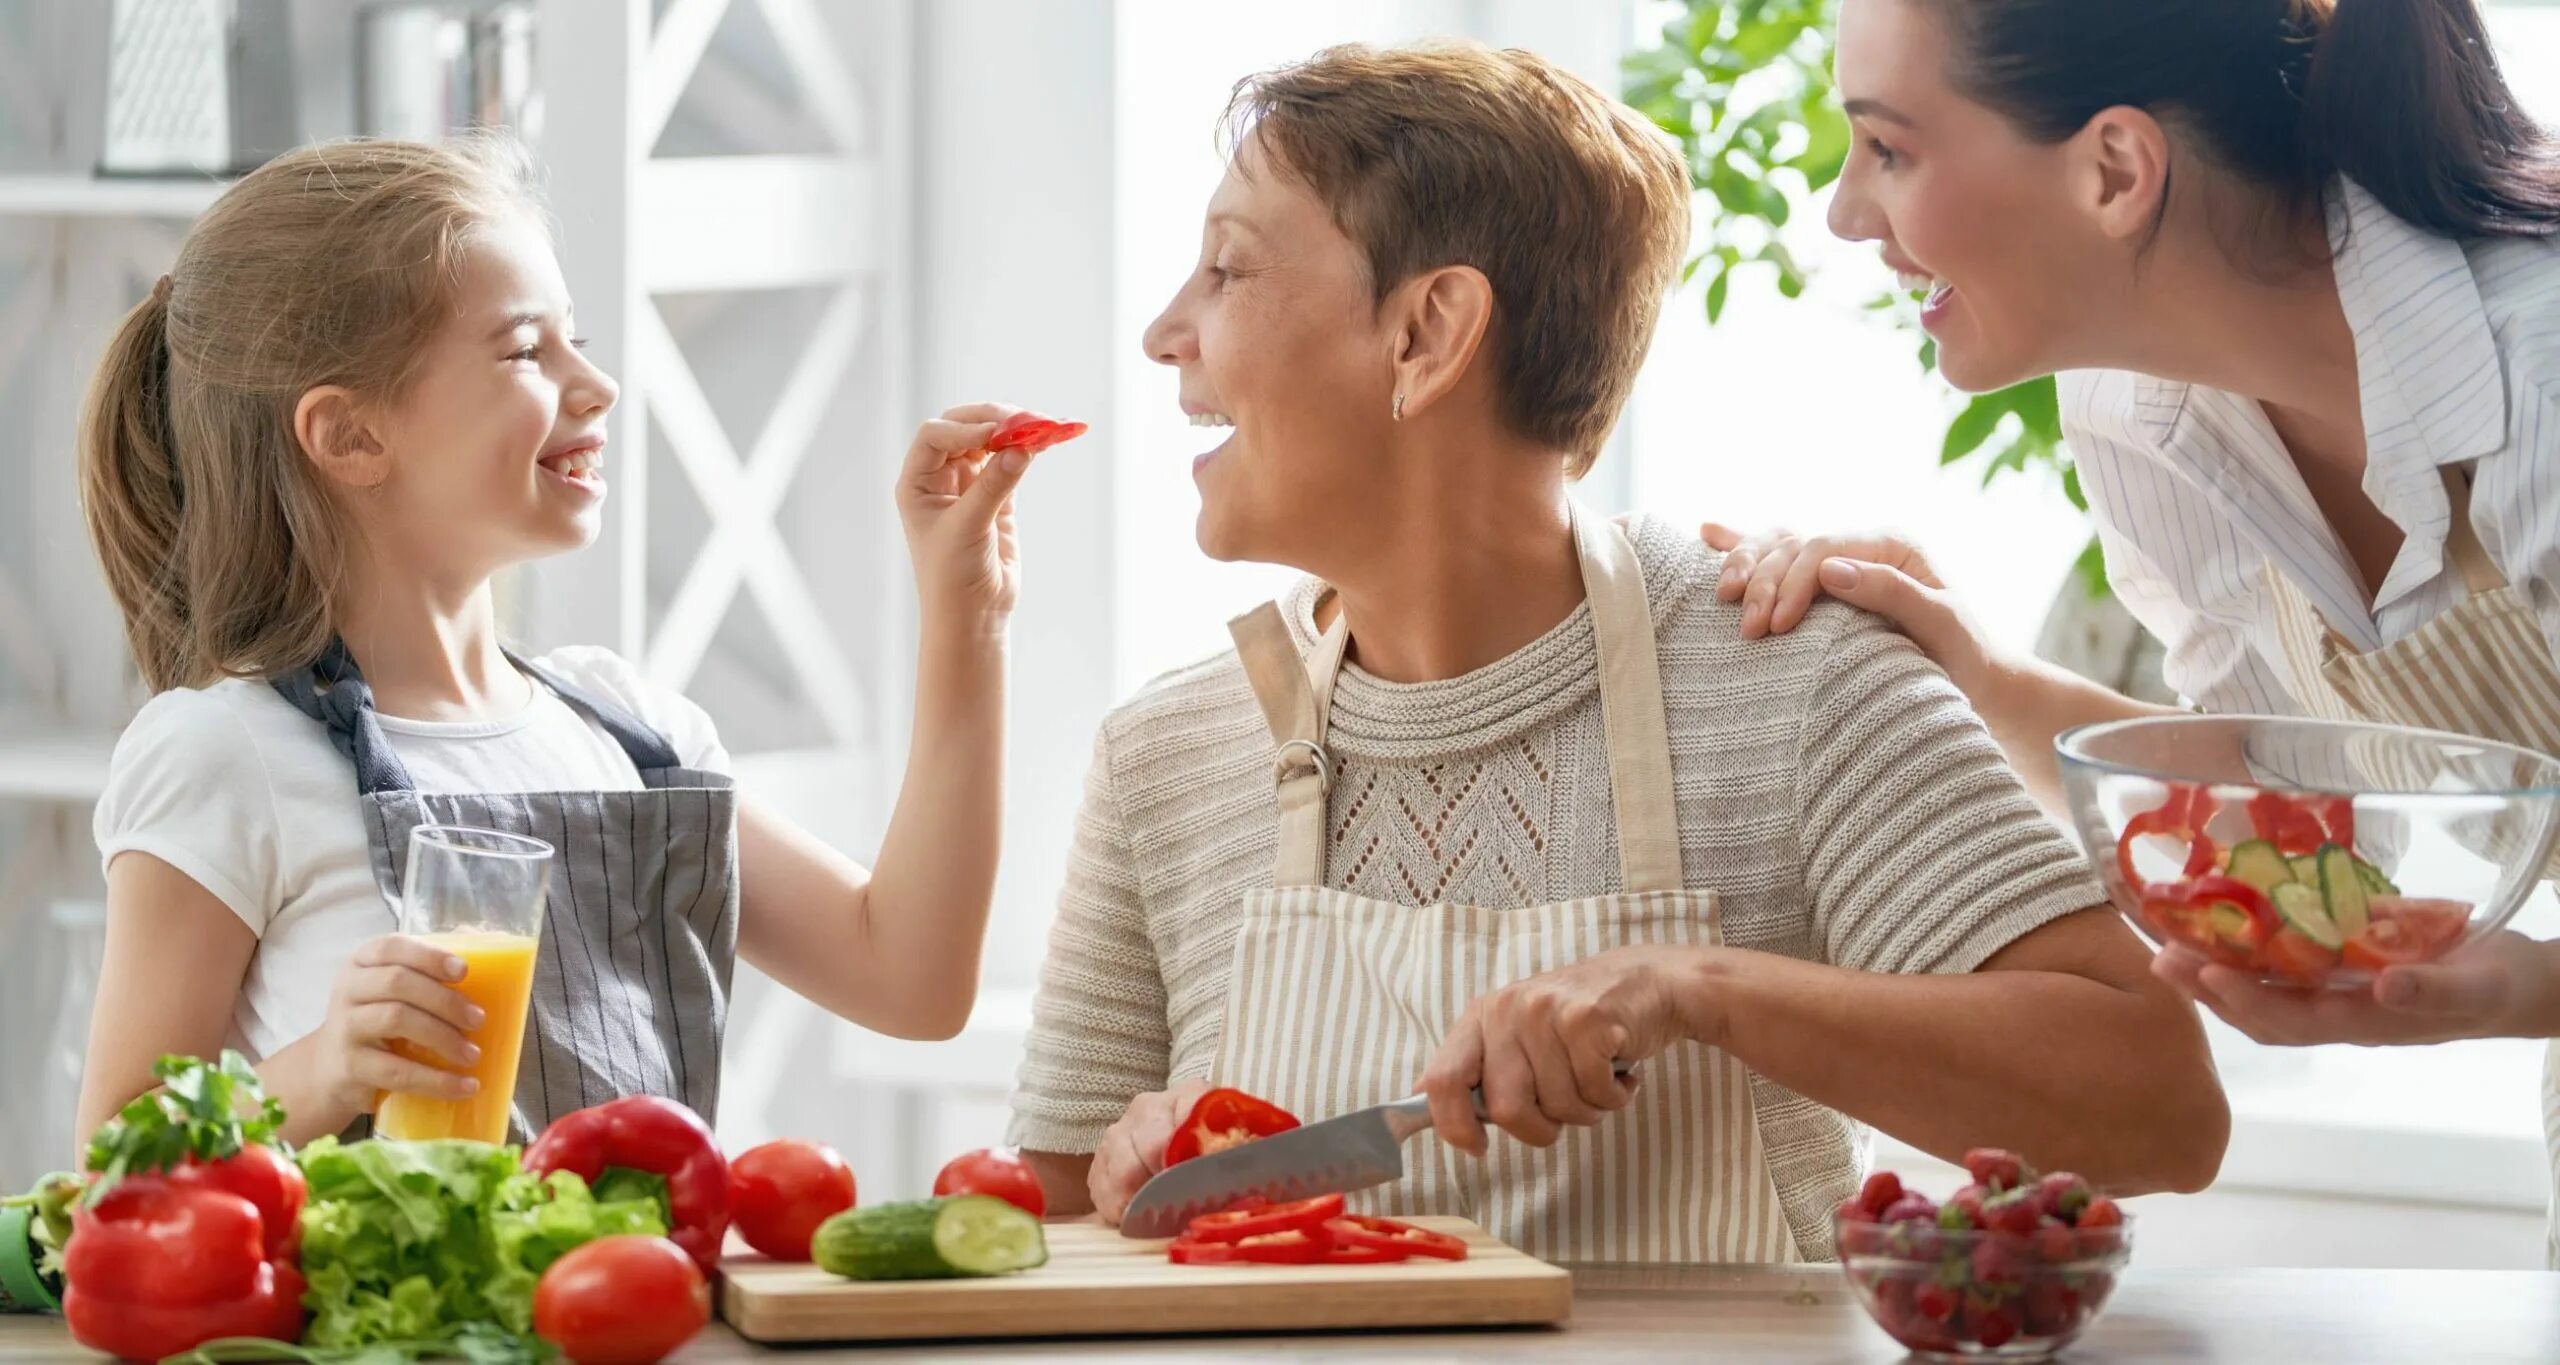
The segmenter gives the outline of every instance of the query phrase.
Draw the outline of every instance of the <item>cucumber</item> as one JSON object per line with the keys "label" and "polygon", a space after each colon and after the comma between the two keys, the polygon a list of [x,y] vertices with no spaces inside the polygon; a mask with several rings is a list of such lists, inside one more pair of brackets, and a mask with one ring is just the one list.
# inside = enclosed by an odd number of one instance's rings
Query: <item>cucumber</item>
{"label": "cucumber", "polygon": [[2358,856],[2354,860],[2354,866],[2358,877],[2369,895],[2380,896],[2399,896],[2400,889],[2375,865]]}
{"label": "cucumber", "polygon": [[1040,1220],[1010,1203],[987,1195],[960,1195],[847,1210],[824,1221],[812,1239],[812,1258],[823,1270],[855,1280],[935,1279],[1000,1275],[1040,1267],[1048,1258]]}
{"label": "cucumber", "polygon": [[2293,880],[2317,888],[2320,884],[2320,877],[2316,853],[2292,856],[2288,861]]}
{"label": "cucumber", "polygon": [[2316,855],[2320,874],[2319,884],[2329,917],[2342,939],[2359,937],[2369,924],[2369,892],[2357,868],[2357,859],[2346,848],[2333,844],[2324,844]]}
{"label": "cucumber", "polygon": [[2344,937],[2330,915],[2321,892],[2312,886],[2290,881],[2275,887],[2270,897],[2278,913],[2285,923],[2319,946],[2334,952],[2343,947]]}
{"label": "cucumber", "polygon": [[2251,839],[2234,847],[2230,853],[2226,871],[2228,875],[2270,894],[2278,887],[2296,881],[2294,870],[2274,844],[2264,839]]}

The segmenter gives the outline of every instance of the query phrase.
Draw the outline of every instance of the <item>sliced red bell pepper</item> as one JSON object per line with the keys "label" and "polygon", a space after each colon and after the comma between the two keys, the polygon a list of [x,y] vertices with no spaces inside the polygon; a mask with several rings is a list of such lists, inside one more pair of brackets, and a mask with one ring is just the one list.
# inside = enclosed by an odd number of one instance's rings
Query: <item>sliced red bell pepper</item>
{"label": "sliced red bell pepper", "polygon": [[684,1249],[706,1273],[715,1270],[729,1222],[729,1181],[727,1164],[709,1127],[685,1105],[656,1096],[630,1096],[569,1114],[553,1122],[524,1154],[523,1168],[539,1176],[567,1169],[593,1185],[611,1167],[662,1177],[665,1184],[671,1240]]}
{"label": "sliced red bell pepper", "polygon": [[2266,894],[2244,881],[2218,874],[2185,879],[2174,883],[2155,883],[2143,889],[2144,914],[2163,935],[2184,941],[2229,965],[2254,969],[2262,967],[2261,951],[2281,928],[2281,919]]}
{"label": "sliced red bell pepper", "polygon": [[1017,449],[1033,455],[1083,435],[1089,428],[1086,423],[1054,420],[1029,413],[1018,413],[1003,422],[989,439],[987,449],[991,454]]}
{"label": "sliced red bell pepper", "polygon": [[1331,1193],[1302,1200],[1256,1208],[1231,1209],[1194,1218],[1186,1228],[1185,1237],[1204,1242],[1234,1242],[1286,1232],[1315,1230],[1344,1213],[1345,1199],[1341,1193]]}
{"label": "sliced red bell pepper", "polygon": [[2256,794],[2246,806],[2255,836],[2274,844],[2282,854],[2291,857],[2313,854],[2326,842],[2353,849],[2355,833],[2353,799],[2347,796],[2297,797],[2269,791]]}
{"label": "sliced red bell pepper", "polygon": [[128,1176],[74,1212],[73,1234],[65,1251],[64,1313],[72,1335],[83,1345],[131,1360],[154,1361],[227,1336],[292,1340],[301,1334],[303,1280],[290,1261],[268,1255],[269,1235],[259,1210],[248,1198],[200,1183],[182,1183],[153,1173]]}
{"label": "sliced red bell pepper", "polygon": [[1467,1245],[1456,1237],[1392,1219],[1365,1215],[1348,1215],[1330,1220],[1324,1226],[1325,1233],[1336,1246],[1365,1247],[1395,1252],[1399,1258],[1417,1256],[1453,1261],[1467,1259]]}
{"label": "sliced red bell pepper", "polygon": [[1299,1120],[1285,1110],[1237,1089],[1219,1088],[1202,1095],[1168,1141],[1164,1163],[1167,1167],[1207,1154],[1223,1151],[1244,1143],[1299,1127]]}
{"label": "sliced red bell pepper", "polygon": [[1233,1248],[1233,1259],[1243,1263],[1266,1264],[1314,1264],[1325,1259],[1330,1247],[1319,1231],[1292,1230],[1247,1238],[1227,1244]]}
{"label": "sliced red bell pepper", "polygon": [[2201,786],[2172,785],[2164,805],[2129,819],[2119,839],[2117,854],[2119,872],[2127,886],[2139,894],[2148,894],[2146,883],[2135,869],[2133,849],[2141,838],[2156,835],[2183,838],[2189,845],[2182,873],[2189,878],[2202,877],[2218,868],[2220,849],[2206,832],[2217,807],[2214,798]]}

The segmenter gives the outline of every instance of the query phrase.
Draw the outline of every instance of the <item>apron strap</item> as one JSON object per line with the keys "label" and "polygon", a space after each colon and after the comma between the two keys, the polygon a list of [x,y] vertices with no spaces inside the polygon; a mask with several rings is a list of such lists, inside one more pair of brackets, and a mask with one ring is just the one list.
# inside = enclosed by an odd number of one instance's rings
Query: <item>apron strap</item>
{"label": "apron strap", "polygon": [[2470,593],[2476,597],[2507,587],[2507,581],[2490,558],[2479,540],[2470,520],[2470,505],[2474,467],[2441,466],[2440,472],[2446,488],[2450,517],[2445,545],[2447,555],[2459,570]]}
{"label": "apron strap", "polygon": [[1325,868],[1327,795],[1332,774],[1331,758],[1323,745],[1333,688],[1348,641],[1347,617],[1339,613],[1311,655],[1303,660],[1276,604],[1267,602],[1228,624],[1245,671],[1276,746],[1275,769],[1279,815],[1275,885],[1282,887],[1322,886]]}
{"label": "apron strap", "polygon": [[681,762],[671,740],[626,709],[509,651],[506,656],[518,669],[559,696],[568,705],[603,730],[621,747],[637,769],[645,773],[681,767]]}
{"label": "apron strap", "polygon": [[[414,792],[416,786],[378,723],[373,693],[341,640],[333,638],[315,665],[272,680],[271,687],[302,711],[325,726],[333,746],[355,766],[361,795]],[[607,733],[643,773],[681,767],[671,741],[627,710],[508,651],[505,656],[515,667]]]}
{"label": "apron strap", "polygon": [[272,688],[303,712],[324,725],[334,747],[354,764],[361,796],[414,791],[414,784],[377,722],[373,694],[341,640],[333,637],[314,665],[271,680]]}
{"label": "apron strap", "polygon": [[1601,698],[1624,890],[1630,894],[1676,891],[1684,884],[1667,725],[1651,611],[1639,561],[1629,540],[1617,524],[1590,515],[1575,507],[1574,529],[1593,621],[1600,674]]}

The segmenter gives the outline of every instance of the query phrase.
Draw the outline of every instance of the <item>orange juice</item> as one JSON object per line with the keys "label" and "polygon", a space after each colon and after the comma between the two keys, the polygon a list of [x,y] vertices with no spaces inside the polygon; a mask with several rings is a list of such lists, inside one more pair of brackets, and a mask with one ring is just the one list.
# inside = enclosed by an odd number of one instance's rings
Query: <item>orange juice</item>
{"label": "orange juice", "polygon": [[[465,976],[454,988],[486,1013],[481,1027],[466,1032],[482,1052],[476,1065],[461,1072],[479,1080],[479,1091],[467,1100],[449,1101],[399,1093],[385,1094],[376,1112],[376,1134],[395,1139],[463,1138],[498,1144],[506,1140],[539,942],[535,938],[479,928],[421,935],[421,941],[453,953],[465,962]],[[408,1058],[450,1071],[445,1063],[406,1044],[394,1042],[395,1051]]]}

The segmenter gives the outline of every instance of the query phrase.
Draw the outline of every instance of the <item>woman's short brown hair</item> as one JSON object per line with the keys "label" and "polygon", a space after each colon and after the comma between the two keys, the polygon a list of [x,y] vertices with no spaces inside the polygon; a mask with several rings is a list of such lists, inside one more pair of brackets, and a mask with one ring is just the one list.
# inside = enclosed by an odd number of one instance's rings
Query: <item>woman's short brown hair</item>
{"label": "woman's short brown hair", "polygon": [[1223,125],[1231,150],[1257,134],[1266,153],[1329,206],[1336,224],[1364,250],[1378,299],[1423,270],[1468,265],[1487,276],[1497,301],[1491,351],[1505,416],[1521,435],[1570,453],[1570,475],[1586,473],[1616,421],[1649,345],[1663,299],[1685,257],[1690,229],[1690,182],[1677,151],[1648,121],[1571,73],[1529,52],[1447,42],[1396,48],[1344,45],[1238,83]]}

